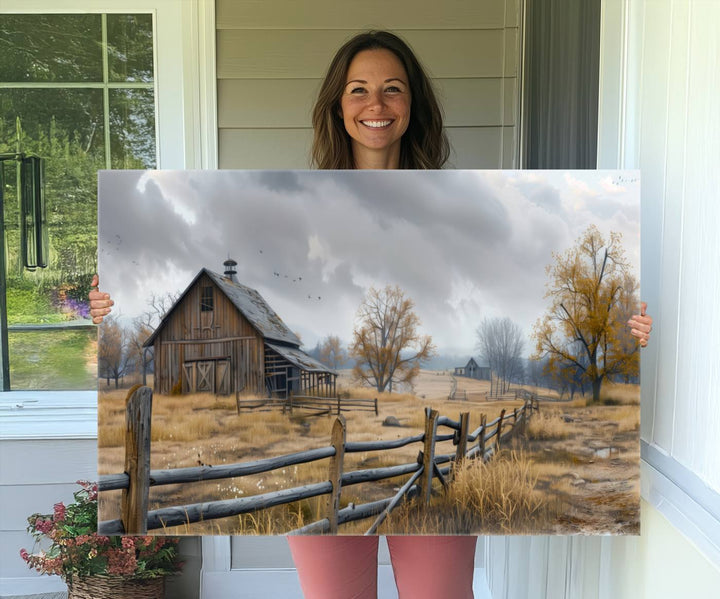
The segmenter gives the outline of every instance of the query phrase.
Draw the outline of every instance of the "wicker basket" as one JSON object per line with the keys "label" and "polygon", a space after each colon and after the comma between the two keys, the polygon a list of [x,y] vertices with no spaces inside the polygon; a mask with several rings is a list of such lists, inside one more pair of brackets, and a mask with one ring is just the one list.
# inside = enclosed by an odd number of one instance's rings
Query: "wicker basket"
{"label": "wicker basket", "polygon": [[120,576],[91,576],[86,578],[78,578],[68,584],[68,599],[163,599],[164,595],[165,577],[146,579],[125,578]]}

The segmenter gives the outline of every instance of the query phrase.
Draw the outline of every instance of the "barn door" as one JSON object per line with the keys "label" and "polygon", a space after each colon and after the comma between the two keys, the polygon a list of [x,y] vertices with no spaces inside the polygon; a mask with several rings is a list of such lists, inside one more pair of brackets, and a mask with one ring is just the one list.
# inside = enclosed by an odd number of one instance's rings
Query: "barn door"
{"label": "barn door", "polygon": [[206,392],[215,393],[215,361],[199,361],[197,364],[197,377],[196,392]]}
{"label": "barn door", "polygon": [[231,393],[230,382],[230,371],[229,360],[217,360],[215,367],[215,393],[222,395],[227,395]]}
{"label": "barn door", "polygon": [[196,375],[195,362],[185,362],[183,365],[183,393],[191,393],[195,391],[196,379]]}

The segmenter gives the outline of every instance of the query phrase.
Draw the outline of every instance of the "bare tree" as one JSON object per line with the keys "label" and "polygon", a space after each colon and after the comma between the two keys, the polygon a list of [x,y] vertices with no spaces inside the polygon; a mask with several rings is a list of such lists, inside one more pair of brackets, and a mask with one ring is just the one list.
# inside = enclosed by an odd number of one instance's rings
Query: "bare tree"
{"label": "bare tree", "polygon": [[506,392],[509,388],[511,381],[521,377],[523,369],[521,357],[524,346],[524,340],[521,328],[509,318],[485,318],[477,328],[476,333],[478,341],[476,347],[488,364],[497,381],[495,392],[499,394]]}
{"label": "bare tree", "polygon": [[179,293],[168,293],[160,295],[152,294],[147,302],[149,309],[134,319],[130,330],[126,332],[130,363],[143,374],[143,385],[145,381],[144,375],[151,370],[154,358],[152,348],[148,351],[144,344],[179,297]]}
{"label": "bare tree", "polygon": [[128,337],[126,332],[115,316],[106,316],[99,326],[98,357],[98,375],[106,380],[108,386],[112,378],[115,383],[115,388],[119,388],[119,380],[128,373],[131,366],[130,352],[128,350]]}
{"label": "bare tree", "polygon": [[339,369],[347,360],[347,355],[341,344],[340,338],[334,335],[329,335],[321,342],[319,349],[319,360],[334,370]]}
{"label": "bare tree", "polygon": [[420,320],[413,310],[414,302],[405,296],[402,290],[397,286],[386,286],[382,291],[371,287],[358,310],[350,355],[357,360],[353,372],[356,379],[373,386],[381,392],[387,389],[392,392],[393,384],[402,383],[411,385],[419,372],[421,363],[435,355],[435,349],[430,336],[419,334],[417,330]]}

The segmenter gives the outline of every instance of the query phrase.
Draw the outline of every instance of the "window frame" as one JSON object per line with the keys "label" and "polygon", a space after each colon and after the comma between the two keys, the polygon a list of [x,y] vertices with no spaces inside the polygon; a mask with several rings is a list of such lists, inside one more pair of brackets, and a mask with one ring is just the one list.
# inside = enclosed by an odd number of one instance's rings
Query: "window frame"
{"label": "window frame", "polygon": [[[141,3],[136,0],[94,0],[79,7],[77,0],[27,0],[21,4],[0,0],[0,14],[119,14],[138,13],[151,14],[153,26],[153,83],[155,108],[156,162],[158,169],[182,169],[217,168],[217,128],[215,80],[215,3],[202,0],[147,0]],[[45,404],[61,397],[57,391],[29,390],[22,393],[31,393]],[[16,434],[33,436],[36,425],[31,418],[26,418]],[[0,392],[1,398],[21,391]]]}

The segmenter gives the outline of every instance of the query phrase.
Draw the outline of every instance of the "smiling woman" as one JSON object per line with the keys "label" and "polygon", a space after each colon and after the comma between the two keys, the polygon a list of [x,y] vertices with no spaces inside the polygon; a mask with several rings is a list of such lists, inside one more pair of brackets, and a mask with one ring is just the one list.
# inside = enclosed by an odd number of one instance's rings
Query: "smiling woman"
{"label": "smiling woman", "polygon": [[350,64],[347,75],[348,82],[341,98],[341,115],[346,131],[352,139],[351,143],[356,168],[366,164],[369,168],[396,168],[400,161],[401,138],[408,128],[410,114],[411,96],[404,67],[398,58],[389,50],[377,49],[359,52]]}
{"label": "smiling woman", "polygon": [[377,168],[438,169],[444,165],[449,155],[449,146],[443,127],[441,111],[430,79],[408,45],[396,35],[385,31],[372,31],[355,36],[342,46],[333,59],[324,78],[312,116],[314,133],[312,156],[314,166],[323,169]]}

